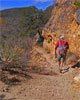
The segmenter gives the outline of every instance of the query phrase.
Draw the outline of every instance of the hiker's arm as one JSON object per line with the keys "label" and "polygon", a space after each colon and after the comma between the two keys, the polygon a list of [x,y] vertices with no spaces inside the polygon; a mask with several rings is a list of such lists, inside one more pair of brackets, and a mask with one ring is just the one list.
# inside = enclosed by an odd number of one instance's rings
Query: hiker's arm
{"label": "hiker's arm", "polygon": [[55,58],[57,55],[56,51],[59,45],[59,41],[58,41],[55,46]]}

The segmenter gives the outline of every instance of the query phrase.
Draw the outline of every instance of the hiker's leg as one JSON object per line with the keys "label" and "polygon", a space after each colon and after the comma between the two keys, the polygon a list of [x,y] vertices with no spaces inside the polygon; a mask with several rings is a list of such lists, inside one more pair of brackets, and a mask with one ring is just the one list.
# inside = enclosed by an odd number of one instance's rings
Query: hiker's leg
{"label": "hiker's leg", "polygon": [[59,61],[59,68],[61,65],[61,61]]}
{"label": "hiker's leg", "polygon": [[61,56],[57,51],[57,57],[58,63],[60,65],[58,65],[60,73],[62,68],[61,65]]}
{"label": "hiker's leg", "polygon": [[59,53],[57,51],[57,58],[59,66],[60,68],[61,62],[61,60],[60,62],[61,58],[61,57]]}
{"label": "hiker's leg", "polygon": [[59,68],[60,74],[62,72],[62,68],[61,61],[59,63]]}
{"label": "hiker's leg", "polygon": [[61,59],[57,60],[59,61],[58,64],[60,65],[58,65],[60,73],[61,71]]}
{"label": "hiker's leg", "polygon": [[62,68],[64,64],[62,60],[61,62],[61,66]]}
{"label": "hiker's leg", "polygon": [[64,63],[63,61],[63,57],[61,57],[60,68],[60,74],[62,72],[62,68]]}
{"label": "hiker's leg", "polygon": [[64,54],[62,58],[62,63],[63,61],[62,68],[65,64],[66,66],[66,54]]}

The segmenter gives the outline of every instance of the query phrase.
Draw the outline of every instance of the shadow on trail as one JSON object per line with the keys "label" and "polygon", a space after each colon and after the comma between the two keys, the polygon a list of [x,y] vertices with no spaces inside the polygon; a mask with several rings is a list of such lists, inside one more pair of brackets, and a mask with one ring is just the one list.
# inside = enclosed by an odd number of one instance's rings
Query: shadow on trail
{"label": "shadow on trail", "polygon": [[52,76],[59,75],[55,72],[51,71],[47,72],[42,72],[37,74],[44,75],[48,75]]}
{"label": "shadow on trail", "polygon": [[69,71],[69,67],[65,69],[62,69],[62,72],[63,74],[68,72]]}
{"label": "shadow on trail", "polygon": [[49,75],[52,76],[57,75],[59,74],[53,71],[47,70],[43,68],[34,67],[36,68],[32,69],[32,72],[35,73],[36,73],[40,75]]}
{"label": "shadow on trail", "polygon": [[16,100],[16,98],[5,99],[5,95],[3,94],[1,95],[0,96],[0,100]]}
{"label": "shadow on trail", "polygon": [[[71,68],[80,68],[80,61],[75,64],[76,65],[71,66]],[[70,67],[69,67],[65,69],[64,68],[62,72],[63,74],[69,71]]]}
{"label": "shadow on trail", "polygon": [[18,85],[20,85],[18,84],[22,81],[15,77],[9,78],[7,77],[9,76],[2,76],[0,80],[1,81],[7,85],[9,86]]}
{"label": "shadow on trail", "polygon": [[7,85],[9,86],[18,85],[20,84],[20,82],[25,80],[25,79],[29,80],[27,79],[32,79],[32,76],[28,75],[27,72],[22,70],[23,69],[17,68],[10,68],[4,67],[6,68],[3,68],[1,73],[0,74],[0,81],[1,81]]}
{"label": "shadow on trail", "polygon": [[55,72],[46,72],[42,73],[43,72],[37,74],[44,75],[48,75],[50,76],[59,75]]}
{"label": "shadow on trail", "polygon": [[80,68],[80,61],[76,63],[76,64],[71,67],[72,68]]}
{"label": "shadow on trail", "polygon": [[32,79],[32,76],[29,75],[23,71],[19,70],[10,69],[6,69],[6,71],[7,71],[12,75],[18,75],[24,77],[28,79]]}

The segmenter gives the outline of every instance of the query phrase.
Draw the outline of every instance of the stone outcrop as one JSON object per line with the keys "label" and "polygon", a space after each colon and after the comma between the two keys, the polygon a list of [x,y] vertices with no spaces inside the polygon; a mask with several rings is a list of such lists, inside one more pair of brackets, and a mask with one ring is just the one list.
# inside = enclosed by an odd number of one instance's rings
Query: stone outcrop
{"label": "stone outcrop", "polygon": [[80,26],[80,8],[79,8],[76,13],[77,22]]}
{"label": "stone outcrop", "polygon": [[42,33],[44,37],[44,42],[43,44],[44,48],[49,48],[51,52],[52,53],[53,53],[55,44],[58,39],[59,41],[59,37],[62,35],[64,35],[66,39],[69,43],[70,47],[70,52],[76,53],[80,53],[80,9],[76,10],[75,9],[74,4],[75,0],[56,0],[54,8],[53,8],[51,16],[48,22],[45,26]]}

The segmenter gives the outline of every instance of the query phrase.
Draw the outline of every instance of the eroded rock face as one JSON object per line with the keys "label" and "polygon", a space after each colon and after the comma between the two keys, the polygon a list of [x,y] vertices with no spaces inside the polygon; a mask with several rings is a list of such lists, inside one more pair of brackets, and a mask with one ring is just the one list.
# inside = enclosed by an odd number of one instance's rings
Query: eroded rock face
{"label": "eroded rock face", "polygon": [[80,25],[80,8],[79,8],[76,13],[76,16],[78,24]]}
{"label": "eroded rock face", "polygon": [[[78,24],[80,19],[78,18],[79,19],[77,23],[76,16],[76,12],[73,6],[73,4],[74,0],[56,0],[55,6],[53,10],[52,9],[52,13],[51,17],[48,22],[45,26],[43,30],[43,35],[45,39],[43,44],[44,46],[45,47],[50,48],[51,52],[53,53],[54,48],[55,44],[61,35],[64,35],[67,40],[68,40],[70,47],[70,51],[74,53],[79,52],[80,54],[80,25]],[[48,42],[49,37],[53,38]],[[77,14],[79,11],[78,9]]]}

